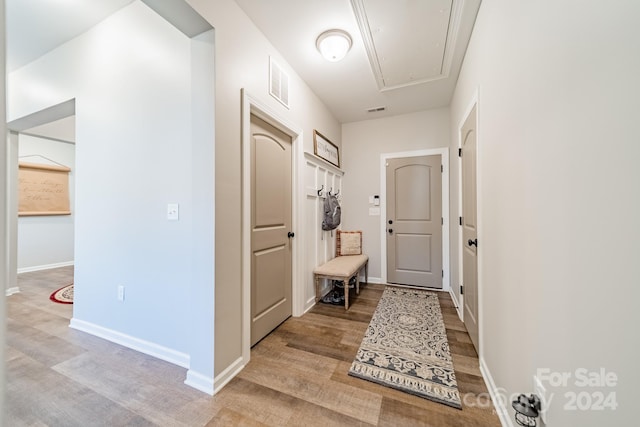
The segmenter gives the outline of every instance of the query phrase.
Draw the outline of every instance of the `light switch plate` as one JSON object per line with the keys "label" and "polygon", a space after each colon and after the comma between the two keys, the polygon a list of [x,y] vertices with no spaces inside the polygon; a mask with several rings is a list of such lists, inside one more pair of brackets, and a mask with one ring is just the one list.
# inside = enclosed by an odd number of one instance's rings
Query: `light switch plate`
{"label": "light switch plate", "polygon": [[175,203],[171,203],[167,205],[167,220],[170,220],[175,221],[179,220],[179,204]]}

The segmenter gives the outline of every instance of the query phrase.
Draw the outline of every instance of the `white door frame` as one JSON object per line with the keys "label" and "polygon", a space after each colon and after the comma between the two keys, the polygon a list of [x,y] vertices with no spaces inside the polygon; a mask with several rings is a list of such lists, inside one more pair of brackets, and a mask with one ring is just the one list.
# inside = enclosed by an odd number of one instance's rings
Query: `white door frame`
{"label": "white door frame", "polygon": [[292,254],[292,315],[297,317],[303,314],[304,308],[303,269],[299,267],[300,261],[304,259],[304,250],[303,233],[298,233],[298,224],[302,224],[302,209],[300,205],[303,183],[302,169],[303,159],[303,131],[283,118],[265,103],[248,93],[247,89],[242,89],[241,121],[242,131],[241,137],[242,143],[242,208],[241,235],[242,271],[241,276],[242,298],[242,365],[246,365],[250,361],[251,315],[251,173],[250,167],[251,163],[250,148],[251,139],[250,124],[250,118],[252,114],[281,130],[292,138],[292,231],[297,235],[291,240]]}
{"label": "white door frame", "polygon": [[386,172],[386,163],[388,159],[426,156],[435,155],[441,155],[441,159],[443,167],[442,178],[442,208],[443,226],[442,230],[443,272],[443,284],[442,291],[450,291],[450,267],[449,244],[449,152],[447,147],[442,148],[428,149],[391,153],[382,153],[380,156],[380,210],[380,222],[381,254],[381,277],[382,283],[387,283],[387,256],[386,233],[386,225],[387,221],[386,214],[386,181],[387,177]]}
{"label": "white door frame", "polygon": [[[477,238],[481,248],[483,240],[482,231],[482,211],[481,207],[482,201],[479,190],[481,187],[481,181],[482,177],[481,170],[480,154],[481,148],[479,126],[479,110],[478,106],[479,90],[476,89],[459,122],[457,128],[458,149],[462,149],[462,139],[461,130],[467,118],[475,106],[476,110],[476,216]],[[479,359],[483,360],[483,322],[484,316],[483,311],[482,274],[483,264],[483,249],[478,249],[477,254],[477,291],[478,313],[478,351]],[[458,156],[458,216],[462,217],[462,207],[463,203],[462,196],[463,187],[462,174],[462,158]],[[463,249],[464,245],[462,232],[460,228],[458,242],[458,276],[461,283],[463,279]],[[460,295],[458,301],[454,292],[450,292],[458,308],[458,315],[464,323],[464,294]]]}

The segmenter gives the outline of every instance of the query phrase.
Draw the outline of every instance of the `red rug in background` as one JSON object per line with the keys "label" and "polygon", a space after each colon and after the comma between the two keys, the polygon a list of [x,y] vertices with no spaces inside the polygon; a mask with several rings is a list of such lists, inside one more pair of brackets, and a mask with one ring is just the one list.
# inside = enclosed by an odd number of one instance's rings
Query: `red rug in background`
{"label": "red rug in background", "polygon": [[57,290],[51,294],[50,299],[55,302],[65,304],[73,304],[74,288],[73,282],[72,284],[63,287]]}

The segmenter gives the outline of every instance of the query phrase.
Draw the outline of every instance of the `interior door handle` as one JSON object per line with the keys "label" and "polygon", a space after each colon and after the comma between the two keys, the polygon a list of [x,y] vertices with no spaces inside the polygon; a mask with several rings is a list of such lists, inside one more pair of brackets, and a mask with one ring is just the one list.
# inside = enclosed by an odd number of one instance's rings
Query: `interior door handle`
{"label": "interior door handle", "polygon": [[389,234],[392,234],[393,233],[393,229],[388,229]]}
{"label": "interior door handle", "polygon": [[467,243],[468,243],[468,246],[474,246],[474,244],[477,248],[478,245],[477,238],[473,240],[469,239]]}
{"label": "interior door handle", "polygon": [[293,238],[295,236],[294,232],[289,231],[287,235],[288,238]]}

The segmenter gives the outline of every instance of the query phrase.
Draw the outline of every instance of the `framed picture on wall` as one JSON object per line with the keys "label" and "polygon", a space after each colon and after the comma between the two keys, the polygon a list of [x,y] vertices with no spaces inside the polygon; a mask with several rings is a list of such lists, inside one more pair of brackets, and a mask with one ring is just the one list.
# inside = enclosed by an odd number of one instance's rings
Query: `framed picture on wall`
{"label": "framed picture on wall", "polygon": [[340,168],[339,150],[338,147],[331,142],[329,140],[316,130],[314,128],[314,154],[319,157],[328,162],[339,168]]}

